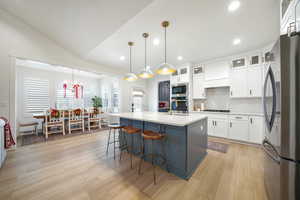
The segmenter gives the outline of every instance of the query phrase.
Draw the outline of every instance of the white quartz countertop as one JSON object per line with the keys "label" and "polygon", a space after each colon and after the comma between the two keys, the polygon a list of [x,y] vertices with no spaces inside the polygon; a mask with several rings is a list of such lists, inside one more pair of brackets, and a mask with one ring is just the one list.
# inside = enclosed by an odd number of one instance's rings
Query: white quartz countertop
{"label": "white quartz countertop", "polygon": [[255,113],[239,112],[219,112],[203,111],[191,111],[191,113],[206,114],[214,114],[229,115],[240,115],[255,116],[263,116],[263,113]]}
{"label": "white quartz countertop", "polygon": [[121,118],[131,119],[156,123],[169,125],[178,126],[185,126],[201,120],[208,117],[204,114],[201,114],[197,113],[182,115],[184,114],[172,114],[156,112],[137,112],[131,113],[133,112],[130,112],[126,113],[110,114],[113,116],[117,116]]}

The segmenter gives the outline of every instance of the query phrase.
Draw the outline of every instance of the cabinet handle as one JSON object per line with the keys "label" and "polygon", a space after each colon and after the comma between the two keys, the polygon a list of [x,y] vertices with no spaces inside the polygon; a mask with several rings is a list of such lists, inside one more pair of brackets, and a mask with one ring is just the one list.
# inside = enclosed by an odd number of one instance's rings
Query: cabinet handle
{"label": "cabinet handle", "polygon": [[250,120],[251,125],[253,122],[251,117]]}
{"label": "cabinet handle", "polygon": [[250,95],[252,95],[252,90],[250,88]]}
{"label": "cabinet handle", "polygon": [[232,126],[232,122],[230,122],[230,129]]}
{"label": "cabinet handle", "polygon": [[231,97],[233,93],[232,94],[232,90],[230,93]]}
{"label": "cabinet handle", "polygon": [[215,121],[211,121],[213,122],[213,127],[215,125],[214,122]]}
{"label": "cabinet handle", "polygon": [[217,121],[215,121],[215,125],[217,126]]}

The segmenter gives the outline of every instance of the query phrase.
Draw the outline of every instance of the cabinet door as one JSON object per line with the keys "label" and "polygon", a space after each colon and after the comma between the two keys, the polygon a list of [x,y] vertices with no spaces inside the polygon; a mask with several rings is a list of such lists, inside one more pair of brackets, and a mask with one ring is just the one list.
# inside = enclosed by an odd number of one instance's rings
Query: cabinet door
{"label": "cabinet door", "polygon": [[176,70],[170,77],[170,81],[172,85],[175,84],[177,84],[179,75],[178,74],[178,70]]}
{"label": "cabinet door", "polygon": [[253,97],[262,97],[262,85],[263,87],[262,80],[262,67],[260,66],[256,66],[258,67],[248,67],[247,72],[247,88],[248,96]]}
{"label": "cabinet door", "polygon": [[245,97],[247,96],[247,79],[246,68],[242,68],[244,69],[233,69],[231,72],[231,80],[230,97],[234,98]]}
{"label": "cabinet door", "polygon": [[263,122],[263,118],[258,116],[250,116],[249,119],[249,141],[253,143],[258,143],[258,144],[262,143]]}
{"label": "cabinet door", "polygon": [[179,83],[188,83],[189,81],[189,67],[184,67],[180,68],[178,74],[179,72]]}
{"label": "cabinet door", "polygon": [[230,120],[229,123],[229,130],[228,134],[230,139],[238,140],[243,141],[247,141],[249,140],[248,133],[248,121],[244,120]]}
{"label": "cabinet door", "polygon": [[220,137],[227,138],[228,136],[228,120],[222,119],[215,119],[215,128],[214,135]]}
{"label": "cabinet door", "polygon": [[194,99],[198,99],[205,98],[204,80],[204,75],[194,75],[193,80],[193,97]]}
{"label": "cabinet door", "polygon": [[214,136],[214,131],[215,127],[214,124],[214,120],[212,119],[208,119],[208,135],[213,136]]}

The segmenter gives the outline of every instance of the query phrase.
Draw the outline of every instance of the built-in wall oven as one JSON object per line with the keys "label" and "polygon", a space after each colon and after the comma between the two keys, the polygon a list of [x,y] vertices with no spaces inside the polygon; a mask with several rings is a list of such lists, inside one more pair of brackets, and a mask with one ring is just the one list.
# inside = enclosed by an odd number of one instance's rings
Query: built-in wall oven
{"label": "built-in wall oven", "polygon": [[182,84],[184,85],[173,85],[171,89],[172,90],[171,103],[171,107],[172,111],[183,112],[188,112],[188,85],[186,84]]}

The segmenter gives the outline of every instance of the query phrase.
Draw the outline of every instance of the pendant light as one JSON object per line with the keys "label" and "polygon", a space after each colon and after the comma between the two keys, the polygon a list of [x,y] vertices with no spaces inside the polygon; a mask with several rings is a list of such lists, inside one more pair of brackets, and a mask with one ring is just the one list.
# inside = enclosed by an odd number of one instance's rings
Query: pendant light
{"label": "pendant light", "polygon": [[147,33],[143,33],[143,35],[142,35],[145,39],[145,64],[144,68],[145,67],[143,71],[141,71],[141,74],[140,72],[139,77],[145,79],[152,78],[154,75],[150,68],[150,66],[147,66],[147,39],[149,36],[149,34]]}
{"label": "pendant light", "polygon": [[127,73],[124,78],[124,80],[130,81],[133,82],[131,81],[135,81],[139,78],[132,72],[132,46],[135,44],[132,42],[128,42],[130,53],[130,73]]}
{"label": "pendant light", "polygon": [[165,58],[164,63],[162,63],[158,69],[157,68],[156,73],[160,74],[161,75],[170,75],[175,72],[176,72],[176,70],[171,64],[167,63],[167,56],[166,39],[166,29],[169,25],[169,22],[167,21],[163,21],[162,24],[163,29],[164,27],[165,32],[164,36],[165,38],[164,42],[165,48],[164,55],[165,53]]}

